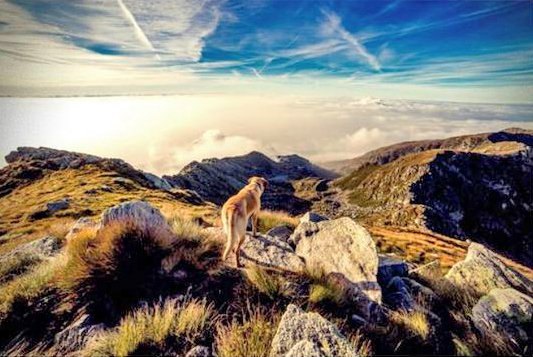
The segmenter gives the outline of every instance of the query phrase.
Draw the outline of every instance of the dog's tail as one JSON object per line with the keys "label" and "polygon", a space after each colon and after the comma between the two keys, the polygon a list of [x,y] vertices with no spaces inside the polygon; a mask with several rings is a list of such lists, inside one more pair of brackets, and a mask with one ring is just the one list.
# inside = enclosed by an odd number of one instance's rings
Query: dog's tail
{"label": "dog's tail", "polygon": [[223,254],[223,260],[226,260],[231,250],[234,246],[238,238],[238,233],[237,235],[236,229],[235,218],[236,208],[230,206],[223,212],[222,217],[222,222],[224,231],[226,235],[227,239],[225,250]]}

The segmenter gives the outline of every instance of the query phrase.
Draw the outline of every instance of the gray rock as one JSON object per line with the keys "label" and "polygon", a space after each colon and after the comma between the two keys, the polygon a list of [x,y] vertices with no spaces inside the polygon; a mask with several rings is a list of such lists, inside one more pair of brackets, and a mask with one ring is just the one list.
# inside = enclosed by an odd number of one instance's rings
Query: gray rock
{"label": "gray rock", "polygon": [[129,201],[110,208],[105,211],[102,216],[102,226],[105,226],[114,221],[132,221],[142,227],[144,226],[148,227],[152,226],[166,228],[170,229],[166,220],[159,210],[148,203],[143,201]]}
{"label": "gray rock", "polygon": [[72,239],[76,234],[85,229],[88,229],[93,228],[96,230],[99,228],[100,224],[94,221],[87,217],[82,217],[77,220],[75,224],[71,227],[65,238],[68,241]]}
{"label": "gray rock", "polygon": [[465,260],[457,263],[450,269],[445,278],[456,285],[469,288],[481,294],[486,294],[495,288],[502,288],[500,289],[513,288],[533,297],[533,282],[524,276],[504,264],[500,258],[493,252],[482,245],[477,243],[471,243]]}
{"label": "gray rock", "polygon": [[288,239],[288,243],[292,245],[290,246],[296,247],[300,241],[302,239],[306,237],[312,236],[314,234],[319,230],[319,228],[316,223],[310,222],[303,222],[298,225],[294,231]]}
{"label": "gray rock", "polygon": [[284,357],[325,357],[325,356],[320,349],[317,344],[312,342],[308,340],[302,340],[294,345],[287,353]]}
{"label": "gray rock", "polygon": [[413,309],[414,305],[414,301],[411,295],[407,286],[404,282],[400,277],[396,276],[391,279],[388,284],[385,290],[384,295],[384,300],[392,309],[401,310],[405,310],[409,311]]}
{"label": "gray rock", "polygon": [[307,266],[322,269],[326,274],[333,273],[343,274],[348,280],[362,291],[371,299],[377,302],[381,302],[381,289],[377,281],[378,257],[375,244],[367,230],[346,216],[338,219],[312,223],[315,227],[299,240],[295,252],[304,259]]}
{"label": "gray rock", "polygon": [[103,330],[105,326],[102,324],[92,324],[91,317],[87,314],[83,314],[67,327],[55,335],[54,339],[55,345],[55,349],[59,352],[64,353],[81,350],[89,340]]}
{"label": "gray rock", "polygon": [[329,218],[314,212],[307,212],[307,213],[303,215],[300,219],[300,223],[307,222],[311,222],[316,223],[324,221],[329,220]]}
{"label": "gray rock", "polygon": [[433,290],[427,287],[412,279],[405,277],[401,277],[402,281],[404,282],[412,296],[421,296],[424,300],[429,301],[435,301],[437,298],[437,296]]}
{"label": "gray rock", "polygon": [[409,269],[408,264],[400,259],[385,255],[379,255],[378,275],[377,276],[378,281],[381,286],[386,286],[393,277],[404,277],[408,275]]}
{"label": "gray rock", "polygon": [[255,237],[248,235],[241,247],[241,254],[242,262],[245,266],[256,265],[264,267],[274,268],[294,272],[302,272],[305,266],[301,258],[295,254],[291,246],[284,242],[276,238],[264,235],[260,235]]}
{"label": "gray rock", "polygon": [[142,172],[147,180],[152,184],[155,188],[163,190],[170,190],[173,188],[172,187],[166,180],[159,177],[153,174],[145,172]]}
{"label": "gray rock", "polygon": [[212,355],[210,350],[208,347],[202,346],[199,345],[194,347],[186,353],[185,357],[211,357]]}
{"label": "gray rock", "polygon": [[266,235],[278,238],[284,242],[287,242],[292,233],[293,233],[294,229],[290,228],[291,227],[285,225],[281,225],[273,228],[266,232]]}
{"label": "gray rock", "polygon": [[70,204],[70,200],[65,198],[57,201],[49,202],[46,205],[48,211],[53,214],[54,213],[60,210],[64,210],[69,208]]}
{"label": "gray rock", "polygon": [[5,254],[0,256],[0,264],[6,259],[12,258],[18,256],[34,256],[38,258],[44,258],[51,257],[58,253],[61,247],[59,239],[55,237],[51,236],[47,236],[28,243],[23,244],[19,246]]}
{"label": "gray rock", "polygon": [[[320,355],[333,357],[340,356],[356,356],[356,352],[345,337],[340,333],[336,326],[328,321],[318,314],[313,312],[306,313],[294,305],[290,304],[281,319],[276,333],[273,339],[271,347],[270,356],[274,357],[287,356],[301,356],[301,352],[303,351],[316,353],[318,348]],[[309,343],[301,344],[293,351],[294,347],[302,341],[308,341]]]}
{"label": "gray rock", "polygon": [[531,331],[531,325],[533,321],[533,298],[530,297],[514,289],[501,289],[497,288],[492,290],[489,294],[481,298],[472,310],[472,321],[479,330],[485,333],[495,333],[499,334],[503,337],[510,338],[520,345],[529,341],[533,338],[533,331]]}

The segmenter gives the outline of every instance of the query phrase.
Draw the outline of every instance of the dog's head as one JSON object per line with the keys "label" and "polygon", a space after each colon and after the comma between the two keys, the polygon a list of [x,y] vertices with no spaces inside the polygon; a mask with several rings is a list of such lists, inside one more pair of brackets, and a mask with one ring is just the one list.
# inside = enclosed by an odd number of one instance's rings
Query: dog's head
{"label": "dog's head", "polygon": [[256,176],[252,176],[254,177],[249,178],[248,183],[251,184],[256,184],[260,186],[262,190],[263,193],[268,186],[268,182],[265,178]]}

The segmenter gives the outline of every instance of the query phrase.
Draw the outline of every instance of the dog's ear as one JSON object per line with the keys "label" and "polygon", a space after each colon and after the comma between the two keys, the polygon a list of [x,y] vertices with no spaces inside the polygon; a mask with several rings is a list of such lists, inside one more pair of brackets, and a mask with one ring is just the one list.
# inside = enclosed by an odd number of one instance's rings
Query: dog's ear
{"label": "dog's ear", "polygon": [[266,189],[268,186],[269,185],[267,180],[265,178],[261,178],[262,186],[263,184],[263,189]]}
{"label": "dog's ear", "polygon": [[257,177],[255,176],[253,176],[248,179],[248,183],[253,183],[256,179],[257,181]]}

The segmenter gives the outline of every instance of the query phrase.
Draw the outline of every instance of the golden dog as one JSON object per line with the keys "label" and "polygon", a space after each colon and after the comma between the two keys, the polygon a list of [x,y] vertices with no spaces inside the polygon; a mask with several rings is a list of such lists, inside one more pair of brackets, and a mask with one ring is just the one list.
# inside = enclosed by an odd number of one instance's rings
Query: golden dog
{"label": "golden dog", "polygon": [[254,176],[248,180],[248,184],[235,195],[229,198],[222,208],[221,217],[224,231],[227,237],[227,241],[223,257],[224,262],[229,253],[235,245],[236,263],[237,267],[241,267],[239,256],[240,247],[245,238],[247,225],[250,218],[252,219],[252,234],[256,236],[258,215],[261,207],[261,196],[268,184],[267,180],[261,177]]}

